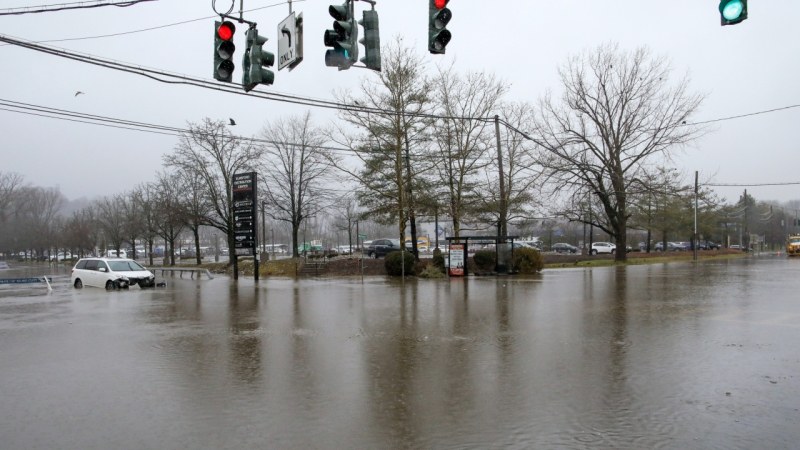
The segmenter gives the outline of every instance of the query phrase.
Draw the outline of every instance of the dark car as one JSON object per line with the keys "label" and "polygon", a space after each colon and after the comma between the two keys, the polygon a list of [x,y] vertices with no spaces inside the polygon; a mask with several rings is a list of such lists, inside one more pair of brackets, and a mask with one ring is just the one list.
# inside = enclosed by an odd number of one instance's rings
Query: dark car
{"label": "dark car", "polygon": [[711,241],[699,241],[698,244],[698,249],[703,250],[716,250],[720,249],[720,245]]}
{"label": "dark car", "polygon": [[399,239],[376,239],[371,243],[367,249],[367,255],[371,258],[377,258],[386,256],[388,253],[401,250],[401,244]]}
{"label": "dark car", "polygon": [[[681,251],[686,249],[681,245],[683,243],[677,242],[667,242],[667,251]],[[659,252],[664,251],[663,242],[659,241],[654,247],[654,250]]]}
{"label": "dark car", "polygon": [[551,246],[551,250],[557,253],[577,253],[578,249],[577,247],[567,243],[556,243]]}

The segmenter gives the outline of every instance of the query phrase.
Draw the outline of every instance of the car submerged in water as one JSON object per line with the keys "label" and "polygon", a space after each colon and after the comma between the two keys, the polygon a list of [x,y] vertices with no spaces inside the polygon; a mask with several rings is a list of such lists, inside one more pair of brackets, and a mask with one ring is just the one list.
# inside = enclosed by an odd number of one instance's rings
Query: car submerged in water
{"label": "car submerged in water", "polygon": [[138,285],[142,288],[155,287],[155,275],[134,260],[123,258],[101,258],[84,258],[79,260],[72,270],[71,283],[77,289],[89,286],[104,288],[108,290],[119,289],[126,289],[133,285]]}
{"label": "car submerged in water", "polygon": [[786,249],[787,255],[791,257],[800,256],[800,235],[790,235],[787,240]]}

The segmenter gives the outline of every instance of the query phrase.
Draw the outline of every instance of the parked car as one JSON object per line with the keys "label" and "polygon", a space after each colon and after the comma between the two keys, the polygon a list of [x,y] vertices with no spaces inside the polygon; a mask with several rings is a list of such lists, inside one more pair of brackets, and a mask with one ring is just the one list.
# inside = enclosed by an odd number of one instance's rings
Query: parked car
{"label": "parked car", "polygon": [[577,253],[578,249],[577,247],[567,243],[556,243],[551,246],[551,251],[558,253]]}
{"label": "parked car", "polygon": [[121,250],[118,252],[115,250],[108,250],[107,253],[107,257],[111,258],[115,257],[122,258],[127,258],[127,254],[126,250]]}
{"label": "parked car", "polygon": [[74,287],[79,289],[85,286],[91,286],[110,289],[128,288],[133,285],[138,285],[143,288],[155,286],[155,275],[135,261],[130,259],[99,257],[101,258],[81,258],[72,269],[71,282]]}
{"label": "parked car", "polygon": [[675,242],[674,249],[676,251],[691,251],[692,249],[692,243],[687,241],[678,241],[680,242]]}
{"label": "parked car", "polygon": [[399,239],[374,239],[367,248],[367,255],[371,258],[377,258],[386,256],[388,253],[401,250],[401,244]]}
{"label": "parked car", "polygon": [[352,254],[354,249],[355,249],[355,246],[352,247],[348,245],[341,245],[336,248],[339,255],[348,255]]}
{"label": "parked car", "polygon": [[594,242],[591,247],[590,254],[594,255],[601,254],[615,254],[616,250],[616,245],[612,243],[608,242]]}
{"label": "parked car", "polygon": [[[680,251],[684,249],[679,244],[681,243],[673,242],[667,242],[666,252],[667,251]],[[664,247],[664,243],[662,241],[658,241],[654,247],[655,252],[656,251],[665,251]]]}
{"label": "parked car", "polygon": [[720,245],[711,241],[699,241],[698,244],[698,249],[703,250],[716,250],[720,249]]}
{"label": "parked car", "polygon": [[527,242],[513,242],[512,246],[513,250],[515,250],[523,248],[537,250],[537,251],[541,251],[541,249]]}

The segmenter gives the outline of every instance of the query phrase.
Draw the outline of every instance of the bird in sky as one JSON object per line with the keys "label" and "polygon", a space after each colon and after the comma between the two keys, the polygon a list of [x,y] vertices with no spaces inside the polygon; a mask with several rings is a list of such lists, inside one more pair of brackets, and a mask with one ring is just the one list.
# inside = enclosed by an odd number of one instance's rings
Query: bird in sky
{"label": "bird in sky", "polygon": [[77,92],[73,95],[76,97],[81,94],[85,94],[81,91],[75,91]]}
{"label": "bird in sky", "polygon": [[234,126],[235,124],[236,126],[236,121],[235,123],[234,119],[230,118],[229,117],[230,125]]}

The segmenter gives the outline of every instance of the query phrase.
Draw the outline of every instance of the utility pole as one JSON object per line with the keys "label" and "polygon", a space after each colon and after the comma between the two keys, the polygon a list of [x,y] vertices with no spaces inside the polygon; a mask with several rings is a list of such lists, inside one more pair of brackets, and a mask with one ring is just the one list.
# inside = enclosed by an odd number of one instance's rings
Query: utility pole
{"label": "utility pole", "polygon": [[743,238],[740,238],[740,243],[745,251],[749,251],[749,246],[748,213],[748,208],[747,191],[745,188],[744,193],[744,220],[743,231],[744,235]]}
{"label": "utility pole", "polygon": [[506,205],[506,198],[504,174],[502,153],[499,123],[499,115],[494,115],[495,124],[497,151],[499,178],[499,206],[498,229],[498,235],[503,238],[508,235],[506,222],[507,218]]}
{"label": "utility pole", "polygon": [[[404,132],[407,181],[408,203],[409,212],[410,228],[412,244],[412,250],[415,260],[419,262],[419,258],[417,244],[417,236],[415,212],[415,208],[413,199],[412,178],[410,164],[408,133],[406,129]],[[401,251],[405,250],[405,242],[401,242]]]}
{"label": "utility pole", "polygon": [[695,184],[694,225],[693,241],[692,245],[693,249],[693,260],[696,261],[698,260],[698,247],[697,249],[699,243],[698,238],[698,195],[699,191],[698,170],[695,173]]}

